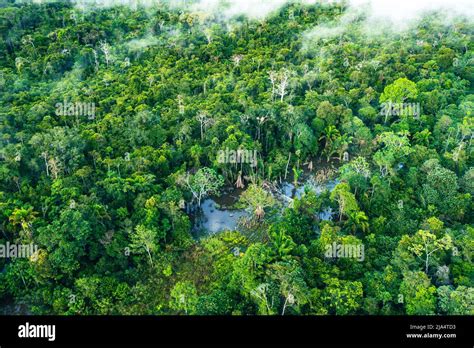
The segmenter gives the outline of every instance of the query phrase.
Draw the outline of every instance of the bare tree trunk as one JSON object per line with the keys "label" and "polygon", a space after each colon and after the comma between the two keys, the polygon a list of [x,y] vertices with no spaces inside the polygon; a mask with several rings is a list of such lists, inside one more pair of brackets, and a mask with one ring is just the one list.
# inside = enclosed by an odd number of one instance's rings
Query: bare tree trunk
{"label": "bare tree trunk", "polygon": [[287,177],[288,168],[291,157],[291,153],[290,151],[289,155],[285,171],[285,175],[284,177],[285,181]]}
{"label": "bare tree trunk", "polygon": [[285,299],[284,305],[283,307],[282,314],[281,313],[282,317],[285,313],[287,303],[288,299],[288,295]]}
{"label": "bare tree trunk", "polygon": [[151,265],[153,266],[153,262],[151,254],[149,248],[146,248],[147,253],[149,257]]}

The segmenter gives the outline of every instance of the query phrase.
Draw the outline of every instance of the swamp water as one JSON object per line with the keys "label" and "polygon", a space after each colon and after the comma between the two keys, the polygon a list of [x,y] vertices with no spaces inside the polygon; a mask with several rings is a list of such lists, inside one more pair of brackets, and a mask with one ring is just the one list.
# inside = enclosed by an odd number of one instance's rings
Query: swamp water
{"label": "swamp water", "polygon": [[[188,207],[188,213],[193,224],[193,233],[196,238],[200,238],[227,230],[238,230],[239,220],[250,215],[250,213],[244,209],[237,209],[233,208],[243,190],[235,189],[231,187],[227,187],[219,197],[211,197],[204,200],[199,209],[196,205]],[[314,192],[318,195],[327,190],[332,191],[339,182],[338,180],[329,180],[321,184],[316,183],[312,177],[304,179],[296,188],[293,183],[285,181],[278,185],[276,191],[272,194],[284,207],[288,207],[294,198],[300,199],[304,193],[306,188]],[[319,213],[320,220],[332,220],[334,213],[329,207]]]}

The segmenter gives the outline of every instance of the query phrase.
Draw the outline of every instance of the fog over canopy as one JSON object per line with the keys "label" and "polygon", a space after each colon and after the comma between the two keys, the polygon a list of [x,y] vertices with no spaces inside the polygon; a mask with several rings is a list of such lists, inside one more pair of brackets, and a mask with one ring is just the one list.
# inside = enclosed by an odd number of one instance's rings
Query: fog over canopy
{"label": "fog over canopy", "polygon": [[118,5],[139,6],[151,6],[161,4],[166,4],[172,7],[182,8],[186,10],[204,12],[225,18],[229,18],[238,15],[245,15],[251,18],[261,19],[272,13],[288,3],[293,3],[297,2],[305,4],[326,3],[347,3],[351,9],[359,9],[363,8],[367,15],[372,20],[388,20],[398,25],[404,25],[408,22],[420,18],[426,11],[441,10],[446,17],[450,17],[462,15],[472,18],[474,17],[474,2],[469,0],[355,0],[74,0],[79,4],[84,4],[92,6],[106,7]]}

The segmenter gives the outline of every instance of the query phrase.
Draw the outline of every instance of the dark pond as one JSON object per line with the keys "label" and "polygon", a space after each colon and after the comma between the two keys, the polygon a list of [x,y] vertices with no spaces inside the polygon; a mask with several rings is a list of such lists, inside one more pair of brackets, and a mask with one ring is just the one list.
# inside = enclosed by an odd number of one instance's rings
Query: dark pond
{"label": "dark pond", "polygon": [[[193,234],[198,238],[227,230],[238,230],[239,219],[249,215],[248,211],[241,209],[233,209],[232,207],[237,201],[240,195],[244,191],[231,188],[226,188],[221,196],[208,198],[203,201],[199,210],[195,206],[190,209],[190,213],[193,223]],[[321,194],[325,190],[332,191],[339,181],[335,180],[329,180],[322,184],[317,184],[311,177],[299,183],[296,188],[293,183],[285,182],[278,186],[277,190],[274,194],[275,198],[281,202],[285,207],[289,205],[294,198],[301,198],[307,188],[317,194]],[[331,220],[334,214],[329,207],[318,214],[321,220]]]}

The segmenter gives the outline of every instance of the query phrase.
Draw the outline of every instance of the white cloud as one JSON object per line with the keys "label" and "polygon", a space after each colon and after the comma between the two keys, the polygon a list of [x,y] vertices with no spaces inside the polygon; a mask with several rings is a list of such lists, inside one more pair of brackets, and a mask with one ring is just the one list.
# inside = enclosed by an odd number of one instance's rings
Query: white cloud
{"label": "white cloud", "polygon": [[127,45],[131,51],[140,51],[148,47],[153,46],[158,44],[158,40],[157,38],[150,35],[147,36],[139,39],[135,39],[128,42]]}
{"label": "white cloud", "polygon": [[426,11],[441,10],[448,17],[463,15],[474,18],[474,2],[471,0],[398,0],[394,1],[390,0],[349,0],[351,8],[359,8],[364,6],[368,6],[369,12],[369,19],[374,20],[388,20],[398,24],[402,24],[406,22],[410,22],[414,20],[418,20]]}
{"label": "white cloud", "polygon": [[202,0],[192,7],[192,9],[218,14],[226,18],[229,18],[238,15],[245,15],[251,18],[258,19],[262,19],[272,12],[278,9],[285,4],[288,0],[238,0],[240,1],[232,0]]}
{"label": "white cloud", "polygon": [[310,47],[319,40],[336,37],[351,29],[349,25],[358,18],[364,18],[361,27],[363,33],[367,35],[384,36],[388,31],[393,32],[400,32],[409,29],[419,21],[425,14],[435,11],[440,11],[442,17],[446,24],[450,24],[454,18],[461,16],[470,20],[474,19],[474,5],[472,0],[398,0],[394,1],[386,0],[347,0],[348,8],[338,20],[321,24],[304,33],[303,49]]}
{"label": "white cloud", "polygon": [[420,18],[426,11],[441,10],[447,18],[463,15],[474,19],[474,0],[468,0],[194,0],[80,0],[74,0],[78,5],[83,4],[87,6],[107,7],[117,5],[127,5],[132,7],[141,6],[149,7],[154,5],[166,3],[170,6],[192,11],[203,12],[225,18],[229,18],[238,15],[245,15],[251,18],[258,19],[264,18],[289,2],[296,2],[305,4],[347,2],[351,10],[358,10],[365,9],[370,21],[389,21],[397,25],[404,26],[412,21]]}

